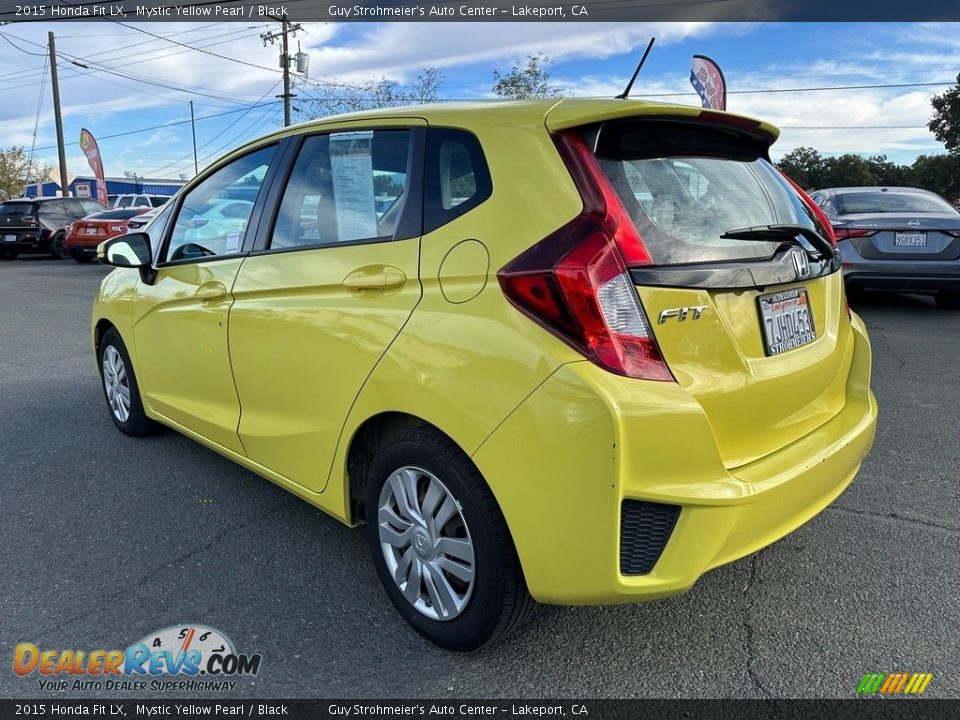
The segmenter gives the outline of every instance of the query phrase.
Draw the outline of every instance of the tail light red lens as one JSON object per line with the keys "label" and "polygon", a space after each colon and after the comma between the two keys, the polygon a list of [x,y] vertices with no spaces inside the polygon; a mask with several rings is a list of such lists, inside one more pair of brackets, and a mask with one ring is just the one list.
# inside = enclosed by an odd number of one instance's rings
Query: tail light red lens
{"label": "tail light red lens", "polygon": [[878,231],[855,228],[834,227],[833,229],[835,236],[838,241],[852,238],[865,237],[869,237],[876,234]]}
{"label": "tail light red lens", "polygon": [[36,225],[37,222],[36,217],[29,215],[24,215],[21,219],[24,224],[29,225]]}
{"label": "tail light red lens", "polygon": [[960,230],[947,230],[946,233],[954,237],[960,237]]}
{"label": "tail light red lens", "polygon": [[555,136],[556,145],[581,195],[584,210],[577,217],[523,253],[497,274],[507,299],[529,317],[582,353],[597,365],[617,374],[640,379],[669,381],[673,378],[663,359],[628,271],[628,267],[653,264],[645,245],[595,158],[581,138],[573,132]]}

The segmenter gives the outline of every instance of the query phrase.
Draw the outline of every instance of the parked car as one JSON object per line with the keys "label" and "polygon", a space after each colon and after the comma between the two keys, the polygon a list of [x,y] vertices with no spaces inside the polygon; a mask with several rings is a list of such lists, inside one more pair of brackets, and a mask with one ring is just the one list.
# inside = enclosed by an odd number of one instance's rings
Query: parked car
{"label": "parked car", "polygon": [[128,231],[140,231],[150,223],[163,209],[166,204],[147,210],[145,210],[139,214],[135,215],[127,220]]}
{"label": "parked car", "polygon": [[157,208],[168,202],[171,196],[167,195],[145,194],[121,194],[116,196],[116,199],[111,207],[118,208],[134,207]]}
{"label": "parked car", "polygon": [[818,190],[811,195],[831,221],[839,241],[847,288],[852,292],[868,289],[900,291],[934,295],[936,302],[943,308],[960,309],[960,212],[940,196],[925,190],[907,187],[847,187]]}
{"label": "parked car", "polygon": [[112,209],[90,215],[80,220],[75,221],[68,227],[65,242],[67,252],[77,263],[88,263],[96,257],[97,246],[102,242],[110,238],[128,231],[128,222],[132,217],[146,213],[147,208],[124,208],[122,209]]}
{"label": "parked car", "polygon": [[22,253],[35,254],[49,254],[56,258],[68,257],[65,245],[66,229],[70,223],[91,213],[106,210],[105,206],[95,200],[75,198],[23,198],[0,203],[0,260],[12,260]]}
{"label": "parked car", "polygon": [[[435,644],[455,650],[474,649],[519,624],[534,600],[557,604],[624,603],[684,593],[708,570],[756,552],[812,518],[848,487],[873,441],[878,407],[870,389],[871,351],[864,323],[845,306],[839,258],[827,219],[768,160],[777,129],[750,118],[708,110],[629,100],[552,99],[501,104],[450,104],[360,113],[285,129],[237,149],[194,178],[149,228],[101,244],[100,261],[118,268],[104,279],[92,311],[92,342],[110,415],[119,431],[137,437],[166,424],[289,490],[349,525],[363,525],[376,572],[400,615]],[[238,186],[252,194],[245,223],[197,246],[196,211]],[[374,188],[389,188],[393,203],[377,205]],[[815,583],[808,567],[789,570]]]}
{"label": "parked car", "polygon": [[196,207],[189,203],[182,206],[180,214],[181,222],[187,222],[186,215],[193,213],[189,220],[190,225],[185,234],[184,252],[199,252],[205,254],[223,254],[232,242],[238,242],[239,237],[247,222],[254,204],[246,200],[218,199],[210,200]]}

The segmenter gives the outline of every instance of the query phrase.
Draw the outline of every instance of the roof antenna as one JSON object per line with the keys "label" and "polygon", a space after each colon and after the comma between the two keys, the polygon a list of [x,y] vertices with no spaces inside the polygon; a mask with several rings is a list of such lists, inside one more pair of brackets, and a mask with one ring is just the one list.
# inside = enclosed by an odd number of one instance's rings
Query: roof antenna
{"label": "roof antenna", "polygon": [[652,36],[641,59],[637,67],[625,89],[620,95],[614,96],[618,99],[627,99],[635,81],[655,42],[655,37]]}

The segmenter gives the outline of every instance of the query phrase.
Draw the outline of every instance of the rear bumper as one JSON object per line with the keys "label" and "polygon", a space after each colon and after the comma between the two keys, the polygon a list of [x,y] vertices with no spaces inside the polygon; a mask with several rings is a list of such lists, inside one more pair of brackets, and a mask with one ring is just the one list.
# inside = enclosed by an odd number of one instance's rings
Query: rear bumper
{"label": "rear bumper", "polygon": [[887,260],[867,259],[858,254],[851,243],[842,243],[841,253],[844,265],[843,272],[845,282],[848,287],[867,289],[877,289],[908,292],[934,292],[942,290],[960,290],[960,260],[943,261],[903,260]]}
{"label": "rear bumper", "polygon": [[[878,409],[870,389],[870,346],[862,322],[854,318],[854,348],[843,411],[815,431],[765,458],[732,470],[723,468],[708,421],[698,404],[676,384],[630,380],[612,375],[584,361],[563,366],[520,406],[476,452],[473,459],[492,487],[510,527],[531,593],[538,601],[563,604],[600,604],[639,601],[685,592],[706,571],[750,554],[783,537],[829,505],[851,483],[873,442]],[[657,542],[658,531],[666,542],[648,573],[635,575],[621,573],[621,541],[635,542],[636,526],[629,527],[621,539],[621,508],[637,501],[680,509],[672,529],[668,512],[644,538]],[[543,454],[530,454],[530,447],[544,448]]]}
{"label": "rear bumper", "polygon": [[[49,240],[39,233],[23,231],[0,231],[0,251],[15,251],[20,253],[41,252],[46,252],[49,248]],[[14,241],[8,241],[3,238],[9,235],[15,235],[17,239]]]}
{"label": "rear bumper", "polygon": [[68,253],[72,256],[83,256],[92,257],[96,255],[99,242],[95,244],[70,243],[68,240],[66,247]]}

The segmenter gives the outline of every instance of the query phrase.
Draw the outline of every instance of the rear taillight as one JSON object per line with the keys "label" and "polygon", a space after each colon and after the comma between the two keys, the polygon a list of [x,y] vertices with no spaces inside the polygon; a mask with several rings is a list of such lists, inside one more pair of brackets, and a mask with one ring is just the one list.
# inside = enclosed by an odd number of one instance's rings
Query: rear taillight
{"label": "rear taillight", "polygon": [[945,233],[953,237],[960,237],[960,230],[948,230],[944,231]]}
{"label": "rear taillight", "polygon": [[826,215],[807,193],[784,172],[780,169],[780,173],[784,178],[796,192],[801,199],[813,213],[823,228],[834,247],[837,247],[837,237],[834,229]]}
{"label": "rear taillight", "polygon": [[868,230],[856,228],[833,227],[833,229],[835,236],[838,241],[852,238],[867,237],[877,234],[877,230]]}
{"label": "rear taillight", "polygon": [[36,225],[37,221],[35,217],[30,215],[22,216],[21,220],[24,224],[29,225]]}
{"label": "rear taillight", "polygon": [[558,149],[580,193],[583,203],[581,214],[513,260],[497,274],[507,299],[529,317],[575,348],[596,364],[614,373],[640,379],[669,381],[673,378],[663,359],[628,271],[628,267],[652,264],[649,252],[594,156],[581,138],[574,133],[565,133],[554,137]]}

